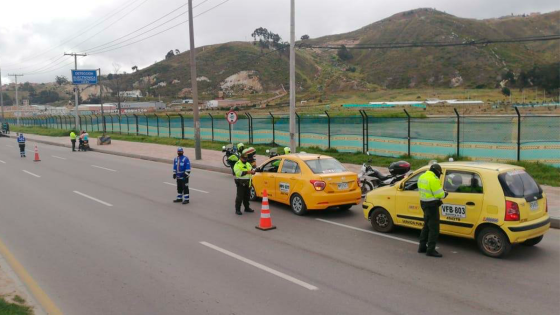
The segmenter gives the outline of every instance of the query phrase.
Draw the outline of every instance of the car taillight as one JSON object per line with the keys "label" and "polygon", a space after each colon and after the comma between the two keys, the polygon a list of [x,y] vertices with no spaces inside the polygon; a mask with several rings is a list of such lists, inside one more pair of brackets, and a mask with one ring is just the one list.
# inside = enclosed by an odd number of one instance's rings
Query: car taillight
{"label": "car taillight", "polygon": [[520,214],[518,204],[514,202],[510,201],[506,201],[506,204],[505,221],[519,221],[520,219]]}
{"label": "car taillight", "polygon": [[310,180],[310,183],[315,187],[313,188],[317,191],[321,191],[325,189],[326,187],[326,183],[324,181],[318,180]]}

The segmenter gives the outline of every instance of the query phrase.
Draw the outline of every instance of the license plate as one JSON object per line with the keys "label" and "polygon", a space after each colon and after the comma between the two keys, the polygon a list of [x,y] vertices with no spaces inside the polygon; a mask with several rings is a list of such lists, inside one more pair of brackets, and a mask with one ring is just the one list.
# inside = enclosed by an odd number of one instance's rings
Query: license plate
{"label": "license plate", "polygon": [[533,201],[529,203],[530,207],[531,212],[532,211],[535,211],[539,209],[538,201]]}
{"label": "license plate", "polygon": [[345,190],[349,188],[348,183],[338,183],[338,189],[341,190]]}
{"label": "license plate", "polygon": [[466,206],[460,205],[444,204],[441,206],[442,216],[461,218],[465,218],[466,216]]}

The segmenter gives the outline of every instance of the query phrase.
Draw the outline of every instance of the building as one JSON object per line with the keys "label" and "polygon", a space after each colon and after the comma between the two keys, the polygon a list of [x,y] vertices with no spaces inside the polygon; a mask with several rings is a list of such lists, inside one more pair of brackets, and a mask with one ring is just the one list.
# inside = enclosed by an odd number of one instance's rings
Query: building
{"label": "building", "polygon": [[139,98],[143,97],[143,96],[140,90],[134,90],[130,91],[123,91],[119,92],[119,96],[121,97],[130,98]]}
{"label": "building", "polygon": [[226,108],[238,106],[246,106],[250,105],[250,102],[245,100],[224,100],[218,99],[216,100],[211,100],[206,102],[205,107],[209,109],[218,108]]}

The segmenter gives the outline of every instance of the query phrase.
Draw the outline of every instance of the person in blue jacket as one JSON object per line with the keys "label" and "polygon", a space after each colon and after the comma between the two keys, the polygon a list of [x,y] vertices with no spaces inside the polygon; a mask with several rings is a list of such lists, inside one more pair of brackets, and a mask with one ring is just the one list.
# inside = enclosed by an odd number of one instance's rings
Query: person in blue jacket
{"label": "person in blue jacket", "polygon": [[20,157],[26,157],[25,150],[25,146],[26,140],[23,134],[21,133],[20,133],[17,138],[17,140],[20,150]]}
{"label": "person in blue jacket", "polygon": [[178,194],[174,202],[178,203],[181,202],[184,204],[189,204],[189,180],[191,169],[190,161],[188,157],[184,156],[184,151],[181,147],[177,149],[177,156],[174,160],[173,171],[173,178],[176,179],[177,185],[177,190]]}

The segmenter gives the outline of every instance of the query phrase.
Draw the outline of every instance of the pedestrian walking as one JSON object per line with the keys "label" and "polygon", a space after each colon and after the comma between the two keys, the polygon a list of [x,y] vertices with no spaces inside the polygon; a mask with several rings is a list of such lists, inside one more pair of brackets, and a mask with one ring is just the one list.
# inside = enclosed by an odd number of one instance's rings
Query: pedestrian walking
{"label": "pedestrian walking", "polygon": [[189,180],[191,169],[190,160],[184,155],[184,151],[181,147],[177,149],[177,156],[174,160],[173,171],[173,179],[176,179],[178,196],[174,201],[177,203],[182,202],[183,204],[187,204],[190,202],[189,189]]}
{"label": "pedestrian walking", "polygon": [[76,139],[77,137],[74,131],[71,131],[70,134],[70,138],[72,146],[72,151],[75,152],[76,150],[75,151]]}
{"label": "pedestrian walking", "polygon": [[438,257],[442,257],[442,255],[436,251],[436,243],[439,235],[440,219],[439,209],[442,204],[442,200],[449,194],[443,190],[440,180],[442,169],[440,165],[436,163],[431,165],[430,169],[420,176],[418,180],[418,187],[420,195],[420,201],[421,207],[424,213],[424,224],[420,236],[418,252],[421,253],[426,253],[427,256]]}
{"label": "pedestrian walking", "polygon": [[235,203],[235,213],[238,215],[242,215],[241,208],[242,202],[244,206],[244,211],[248,213],[255,211],[250,208],[249,204],[251,183],[252,176],[255,172],[251,165],[248,161],[247,153],[249,149],[245,149],[240,156],[240,160],[234,165],[235,180],[237,191]]}
{"label": "pedestrian walking", "polygon": [[19,133],[17,138],[18,146],[19,144],[20,153],[20,157],[26,157],[25,149],[26,139],[23,134],[24,133]]}

